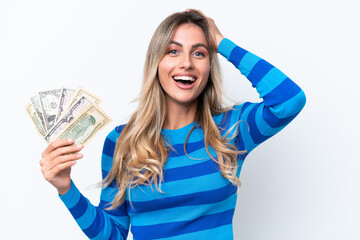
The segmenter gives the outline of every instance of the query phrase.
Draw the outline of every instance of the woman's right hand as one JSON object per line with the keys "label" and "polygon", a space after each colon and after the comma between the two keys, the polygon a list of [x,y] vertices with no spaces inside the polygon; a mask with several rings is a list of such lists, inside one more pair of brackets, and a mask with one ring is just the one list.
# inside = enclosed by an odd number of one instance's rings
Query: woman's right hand
{"label": "woman's right hand", "polygon": [[207,19],[209,26],[209,30],[211,35],[215,42],[216,48],[217,50],[220,43],[224,38],[220,31],[216,25],[214,20],[211,18],[207,16],[199,10],[195,9],[188,9],[184,10],[187,12],[191,11],[195,11],[199,13],[204,17]]}
{"label": "woman's right hand", "polygon": [[80,159],[84,156],[79,152],[83,147],[83,145],[77,144],[71,145],[75,141],[72,139],[61,139],[51,142],[42,154],[42,158],[40,161],[41,170],[43,175],[45,179],[49,182],[57,189],[59,194],[62,195],[66,193],[70,188],[71,184],[71,180],[70,176],[71,168],[75,163],[76,165],[76,160]]}

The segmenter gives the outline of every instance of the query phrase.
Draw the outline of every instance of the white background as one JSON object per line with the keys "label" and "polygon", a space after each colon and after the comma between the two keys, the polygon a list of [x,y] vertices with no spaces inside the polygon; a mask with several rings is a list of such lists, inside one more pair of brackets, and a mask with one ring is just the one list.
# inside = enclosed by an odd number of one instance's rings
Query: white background
{"label": "white background", "polygon": [[[104,137],[117,125],[126,121],[136,105],[130,102],[137,97],[140,87],[145,53],[152,34],[160,22],[171,13],[190,8],[200,9],[215,20],[223,35],[276,66],[302,87],[307,96],[307,104],[301,114],[283,131],[256,149],[246,160],[241,175],[242,186],[238,195],[238,201],[234,219],[234,239],[294,239],[360,239],[360,166],[358,152],[359,146],[359,89],[360,21],[358,0],[310,0],[296,1],[280,0],[224,1],[164,1],[66,1],[34,0],[30,1],[2,0],[0,4],[0,48],[1,158],[0,239],[87,239],[58,197],[55,189],[43,179],[39,165],[40,155],[46,146],[45,142],[40,138],[25,111],[25,106],[36,92],[64,86],[74,88],[80,85],[102,97],[102,109],[115,120],[82,150],[85,156],[73,169],[72,175],[76,184],[92,203],[98,204],[100,189],[91,186],[100,181],[100,158]],[[229,96],[238,101],[258,101],[258,94],[235,68],[221,57],[225,88]]]}

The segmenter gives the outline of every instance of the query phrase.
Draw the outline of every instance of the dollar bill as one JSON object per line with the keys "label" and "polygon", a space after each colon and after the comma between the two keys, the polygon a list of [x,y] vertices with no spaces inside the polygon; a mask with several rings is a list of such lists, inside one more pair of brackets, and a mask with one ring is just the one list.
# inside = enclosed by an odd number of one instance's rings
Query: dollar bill
{"label": "dollar bill", "polygon": [[31,103],[26,106],[26,110],[28,114],[32,120],[39,134],[43,137],[45,136],[46,132],[42,124],[41,120],[36,111],[35,107]]}
{"label": "dollar bill", "polygon": [[67,110],[55,124],[48,132],[44,138],[48,143],[49,143],[54,140],[55,140],[55,138],[61,131],[63,129],[75,118],[88,106],[91,104],[91,101],[89,100],[84,96],[82,96],[75,104],[71,106],[71,108]]}
{"label": "dollar bill", "polygon": [[38,95],[35,96],[31,97],[30,99],[33,106],[37,114],[43,129],[44,129],[46,133],[47,132],[47,128],[46,130],[45,125],[43,118],[43,115],[40,99]]}
{"label": "dollar bill", "polygon": [[88,97],[86,98],[97,105],[101,105],[99,104],[103,101],[100,98],[93,94],[83,88],[79,86],[76,90],[71,99],[69,102],[70,102],[67,106],[66,108],[68,109],[69,108],[74,104],[83,96]]}
{"label": "dollar bill", "polygon": [[58,111],[59,102],[61,95],[61,93],[62,89],[53,89],[55,90],[44,91],[39,93],[40,100],[43,114],[43,118],[45,126],[45,128],[47,131],[51,129],[55,123],[56,122],[56,118]]}
{"label": "dollar bill", "polygon": [[57,113],[55,121],[59,121],[58,120],[65,109],[64,108],[68,105],[71,98],[75,91],[76,90],[66,88],[62,88],[61,94],[60,97],[58,109],[58,113]]}
{"label": "dollar bill", "polygon": [[56,138],[57,139],[69,138],[73,138],[75,143],[85,144],[97,134],[97,132],[106,126],[112,121],[96,104],[92,103],[69,124],[62,131]]}

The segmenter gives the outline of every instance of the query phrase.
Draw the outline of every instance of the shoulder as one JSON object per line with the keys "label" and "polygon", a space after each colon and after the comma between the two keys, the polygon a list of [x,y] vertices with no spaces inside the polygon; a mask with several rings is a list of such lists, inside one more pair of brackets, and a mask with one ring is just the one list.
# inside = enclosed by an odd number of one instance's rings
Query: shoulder
{"label": "shoulder", "polygon": [[121,134],[122,131],[125,126],[125,123],[124,125],[120,125],[114,128],[107,136],[104,142],[103,150],[102,152],[103,160],[107,158],[111,158],[113,157],[117,139]]}
{"label": "shoulder", "polygon": [[124,125],[120,125],[114,128],[107,136],[105,140],[105,144],[107,140],[114,142],[116,142],[117,139],[120,135],[123,129],[126,125],[127,124],[122,124]]}
{"label": "shoulder", "polygon": [[105,177],[110,170],[112,165],[115,148],[117,139],[118,139],[122,131],[125,126],[125,123],[124,125],[120,125],[114,128],[107,136],[105,140],[101,158],[101,166],[103,173],[103,178],[105,178]]}
{"label": "shoulder", "polygon": [[219,114],[213,115],[213,118],[216,124],[220,126],[224,126],[229,125],[231,126],[240,119],[241,116],[244,111],[250,104],[249,102],[243,102],[245,103],[235,105],[231,107],[230,107],[224,112]]}

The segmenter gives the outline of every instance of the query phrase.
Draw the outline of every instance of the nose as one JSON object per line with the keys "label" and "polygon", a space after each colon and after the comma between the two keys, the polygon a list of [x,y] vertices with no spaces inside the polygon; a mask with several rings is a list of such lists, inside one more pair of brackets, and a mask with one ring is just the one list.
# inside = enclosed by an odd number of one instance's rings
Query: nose
{"label": "nose", "polygon": [[192,59],[190,54],[184,53],[180,58],[180,68],[185,69],[191,69],[193,68],[193,64]]}

